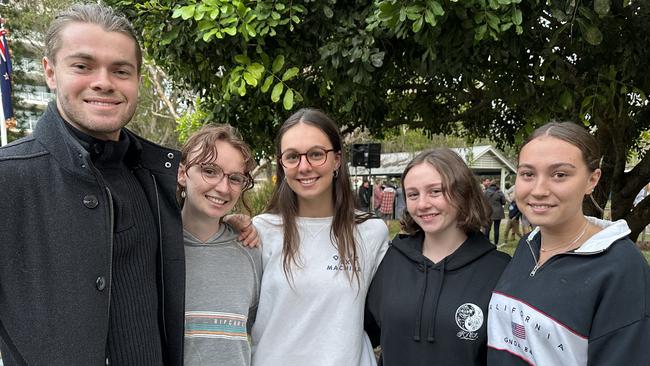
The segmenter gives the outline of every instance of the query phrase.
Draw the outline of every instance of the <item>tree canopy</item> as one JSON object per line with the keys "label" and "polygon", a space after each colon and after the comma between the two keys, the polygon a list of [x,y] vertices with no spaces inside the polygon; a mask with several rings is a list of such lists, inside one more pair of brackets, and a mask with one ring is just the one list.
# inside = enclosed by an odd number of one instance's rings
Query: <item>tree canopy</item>
{"label": "tree canopy", "polygon": [[[644,68],[650,63],[650,11],[648,2],[631,0],[556,1],[486,0],[347,0],[265,0],[253,1],[231,0],[109,0],[128,15],[142,33],[145,50],[177,82],[192,88],[201,98],[206,120],[236,124],[256,149],[270,151],[276,127],[295,107],[314,106],[325,110],[347,130],[362,126],[377,134],[404,123],[431,133],[461,133],[471,137],[487,137],[503,145],[517,145],[534,128],[550,120],[572,120],[590,127],[603,147],[603,175],[596,198],[602,206],[611,194],[613,219],[626,218],[636,236],[650,221],[650,198],[633,208],[632,203],[637,192],[650,180],[650,157],[643,151],[640,136],[650,130],[650,110],[646,96],[650,88],[650,76]],[[629,172],[624,171],[630,153],[636,152],[640,162]]]}

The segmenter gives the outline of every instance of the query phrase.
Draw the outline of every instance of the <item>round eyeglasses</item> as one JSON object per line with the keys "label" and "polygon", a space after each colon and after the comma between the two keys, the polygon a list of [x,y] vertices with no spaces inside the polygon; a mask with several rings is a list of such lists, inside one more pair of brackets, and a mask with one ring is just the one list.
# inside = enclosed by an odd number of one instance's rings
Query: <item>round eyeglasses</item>
{"label": "round eyeglasses", "polygon": [[197,164],[199,168],[203,179],[210,184],[219,184],[223,178],[227,176],[227,182],[231,188],[239,190],[247,189],[251,183],[251,180],[245,174],[237,172],[233,173],[225,173],[219,165],[213,164]]}
{"label": "round eyeglasses", "polygon": [[336,151],[333,149],[325,149],[318,147],[313,147],[305,153],[299,153],[294,150],[287,150],[283,152],[280,156],[280,162],[283,167],[288,168],[293,168],[297,167],[300,163],[302,156],[306,156],[305,157],[308,163],[312,166],[322,166],[326,162],[329,151],[330,152]]}

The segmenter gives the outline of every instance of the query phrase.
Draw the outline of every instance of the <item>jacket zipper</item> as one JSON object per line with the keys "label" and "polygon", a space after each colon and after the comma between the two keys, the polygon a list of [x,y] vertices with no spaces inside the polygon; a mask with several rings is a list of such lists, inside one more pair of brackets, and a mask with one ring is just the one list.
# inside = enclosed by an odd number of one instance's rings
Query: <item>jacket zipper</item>
{"label": "jacket zipper", "polygon": [[589,252],[585,253],[578,253],[573,251],[571,252],[560,253],[555,255],[550,258],[543,264],[539,264],[538,258],[535,254],[530,242],[530,239],[527,238],[526,241],[528,245],[529,249],[534,260],[535,264],[533,268],[529,274],[530,277],[534,277],[538,270],[553,259],[558,256],[571,255],[582,256],[596,254],[604,252],[607,248],[596,251]]}

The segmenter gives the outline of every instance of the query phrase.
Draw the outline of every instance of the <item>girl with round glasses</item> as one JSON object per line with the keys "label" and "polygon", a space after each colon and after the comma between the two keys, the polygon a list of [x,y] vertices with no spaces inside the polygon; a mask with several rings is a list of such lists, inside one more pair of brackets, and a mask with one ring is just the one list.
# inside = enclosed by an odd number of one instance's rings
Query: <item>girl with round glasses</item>
{"label": "girl with round glasses", "polygon": [[613,222],[583,216],[583,201],[591,195],[601,176],[599,165],[601,155],[595,138],[581,125],[565,122],[547,124],[537,129],[523,145],[519,153],[515,192],[516,205],[536,228],[522,239],[510,263],[504,271],[492,295],[488,321],[488,364],[497,366],[524,365],[649,365],[650,359],[650,268],[637,247],[627,236],[631,232],[624,220]]}
{"label": "girl with round glasses", "polygon": [[262,243],[264,273],[257,316],[252,332],[253,348],[253,365],[274,366],[327,366],[332,365],[363,366],[376,364],[371,344],[363,329],[364,302],[369,284],[386,250],[388,230],[382,221],[354,209],[355,199],[350,183],[340,133],[334,122],[322,112],[314,109],[302,109],[287,119],[279,130],[276,141],[276,150],[278,155],[277,176],[278,180],[266,213],[254,218]]}
{"label": "girl with round glasses", "polygon": [[234,128],[228,125],[204,127],[188,139],[182,149],[182,156],[178,174],[178,188],[184,232],[186,263],[186,296],[184,365],[211,365],[250,366],[251,352],[248,338],[257,307],[261,276],[261,251],[257,248],[245,248],[238,239],[239,231],[223,220],[241,198],[243,207],[249,209],[242,195],[253,186],[250,172],[255,166],[251,151]]}

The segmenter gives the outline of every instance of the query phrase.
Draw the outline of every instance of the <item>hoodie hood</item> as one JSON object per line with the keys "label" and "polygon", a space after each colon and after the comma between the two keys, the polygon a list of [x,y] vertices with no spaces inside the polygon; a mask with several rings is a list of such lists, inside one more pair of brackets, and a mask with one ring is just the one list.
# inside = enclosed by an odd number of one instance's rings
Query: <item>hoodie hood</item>
{"label": "hoodie hood", "polygon": [[205,242],[201,241],[188,231],[184,229],[183,232],[184,240],[186,245],[216,245],[214,246],[223,245],[230,245],[233,241],[237,241],[238,235],[235,229],[228,224],[224,222],[222,222],[218,231],[210,238]]}
{"label": "hoodie hood", "polygon": [[497,248],[481,233],[470,233],[465,241],[457,250],[438,263],[434,263],[424,256],[422,252],[422,247],[424,240],[424,235],[421,231],[413,235],[399,234],[391,244],[397,251],[413,262],[422,265],[426,264],[431,268],[439,268],[443,262],[446,271],[454,271],[467,265]]}
{"label": "hoodie hood", "polygon": [[[622,219],[614,222],[593,217],[586,216],[587,221],[591,224],[601,228],[602,230],[591,237],[578,248],[571,252],[577,254],[593,254],[602,252],[608,249],[616,241],[629,235],[631,231],[626,221]],[[527,237],[527,242],[531,243],[535,237],[540,231],[540,227],[536,227]]]}
{"label": "hoodie hood", "polygon": [[[412,262],[417,269],[422,275],[419,280],[418,311],[414,328],[413,341],[421,342],[422,327],[425,297],[429,287],[433,285],[433,303],[431,309],[432,315],[426,335],[426,342],[435,343],[435,332],[438,306],[445,279],[445,274],[462,268],[496,249],[482,233],[471,233],[465,241],[457,250],[439,262],[434,263],[422,254],[422,249],[425,233],[419,232],[414,235],[398,235],[391,244],[394,249]],[[429,275],[430,271],[439,271],[439,276],[434,276],[437,280],[431,279]]]}

